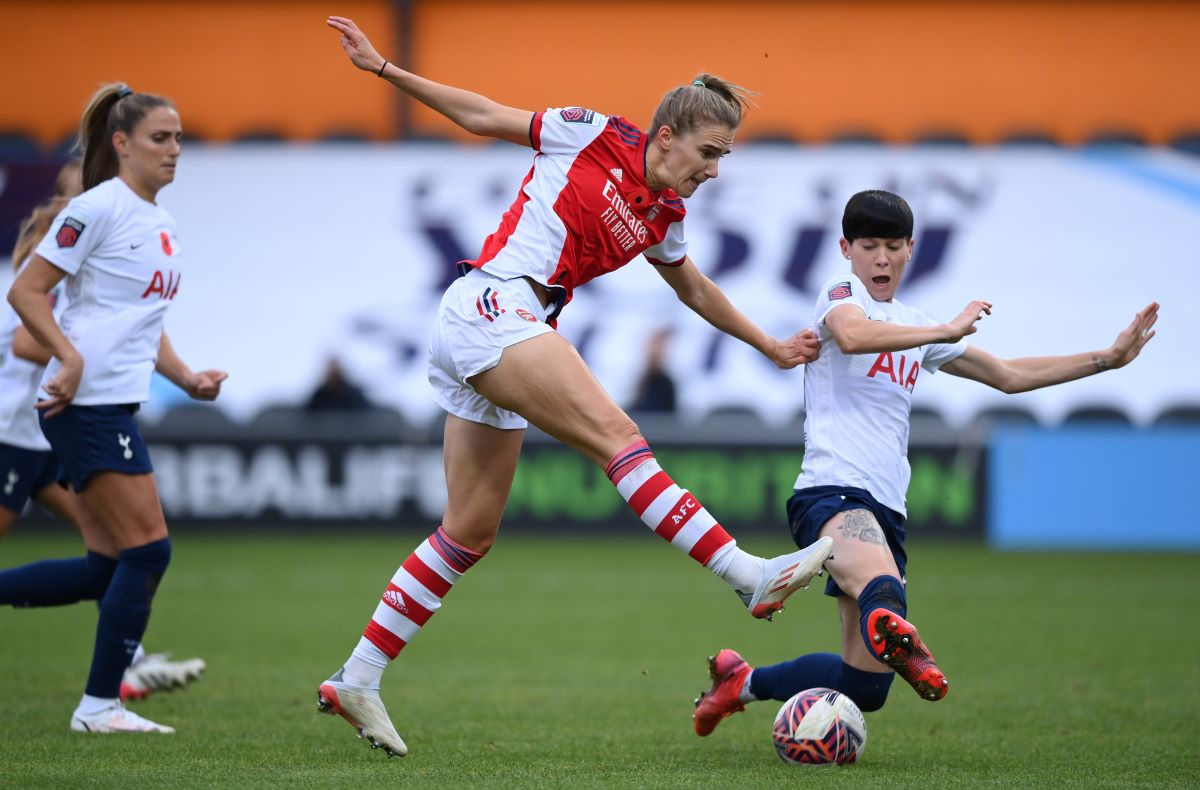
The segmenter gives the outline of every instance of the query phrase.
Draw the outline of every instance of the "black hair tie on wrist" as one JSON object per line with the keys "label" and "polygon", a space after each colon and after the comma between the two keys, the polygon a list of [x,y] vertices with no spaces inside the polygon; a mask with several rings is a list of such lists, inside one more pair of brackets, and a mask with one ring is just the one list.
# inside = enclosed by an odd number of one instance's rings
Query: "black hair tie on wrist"
{"label": "black hair tie on wrist", "polygon": [[389,63],[386,59],[383,64],[377,73],[377,77],[382,78],[384,70]]}

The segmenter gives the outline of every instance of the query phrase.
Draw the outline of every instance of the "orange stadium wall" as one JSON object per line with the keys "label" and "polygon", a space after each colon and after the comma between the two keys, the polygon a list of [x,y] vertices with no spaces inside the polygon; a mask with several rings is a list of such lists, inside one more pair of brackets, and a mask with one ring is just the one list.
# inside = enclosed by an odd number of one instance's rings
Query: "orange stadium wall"
{"label": "orange stadium wall", "polygon": [[0,1],[0,63],[11,94],[0,106],[0,130],[30,133],[47,145],[60,139],[74,127],[83,101],[100,82],[118,79],[175,98],[191,131],[216,141],[263,130],[302,140],[347,131],[378,139],[409,136],[465,136],[424,107],[410,107],[398,92],[351,69],[322,19],[332,11],[356,18],[384,54],[424,74],[528,109],[580,103],[646,123],[662,91],[705,69],[759,90],[758,105],[745,126],[747,135],[784,135],[806,142],[862,131],[896,143],[947,130],[986,143],[1023,131],[1040,131],[1072,144],[1100,131],[1127,131],[1157,144],[1200,127],[1200,2],[1027,2],[999,0],[980,2],[765,2],[577,2],[469,0],[224,1],[64,0],[29,2]]}

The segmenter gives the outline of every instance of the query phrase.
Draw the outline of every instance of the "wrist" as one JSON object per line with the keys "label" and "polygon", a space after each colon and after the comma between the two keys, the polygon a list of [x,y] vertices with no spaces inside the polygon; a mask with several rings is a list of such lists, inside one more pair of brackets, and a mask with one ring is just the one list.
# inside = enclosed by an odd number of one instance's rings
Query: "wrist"
{"label": "wrist", "polygon": [[1116,367],[1115,362],[1116,356],[1109,348],[1108,350],[1093,353],[1091,357],[1091,361],[1094,373],[1101,373]]}
{"label": "wrist", "polygon": [[385,69],[389,64],[391,62],[385,59],[377,70],[375,70],[376,77],[382,78],[384,74]]}

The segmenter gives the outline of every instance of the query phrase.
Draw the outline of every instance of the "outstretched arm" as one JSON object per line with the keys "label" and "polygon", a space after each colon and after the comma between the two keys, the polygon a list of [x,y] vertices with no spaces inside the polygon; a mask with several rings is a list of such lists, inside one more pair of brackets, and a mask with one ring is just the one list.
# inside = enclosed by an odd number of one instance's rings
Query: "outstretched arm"
{"label": "outstretched arm", "polygon": [[1009,360],[1001,359],[979,348],[970,347],[959,357],[940,369],[954,375],[978,381],[1006,393],[1018,393],[1055,385],[1125,366],[1135,359],[1145,345],[1155,334],[1152,328],[1157,319],[1159,305],[1153,302],[1137,314],[1131,324],[1119,334],[1112,346],[1105,350],[1061,356],[1020,358]]}
{"label": "outstretched arm", "polygon": [[951,322],[934,326],[911,326],[870,320],[857,305],[850,304],[842,305],[830,311],[824,320],[842,352],[848,354],[860,354],[902,351],[934,343],[955,343],[963,337],[977,332],[975,324],[985,313],[990,315],[992,306],[990,302],[976,300],[972,302]]}
{"label": "outstretched arm", "polygon": [[481,95],[431,81],[406,71],[387,61],[377,52],[365,35],[351,19],[331,15],[326,21],[329,26],[341,33],[340,43],[356,67],[380,76],[409,95],[441,114],[472,134],[496,138],[531,147],[530,128],[533,113],[499,104]]}
{"label": "outstretched arm", "polygon": [[781,342],[767,334],[736,308],[713,281],[698,270],[690,258],[686,257],[678,266],[658,266],[654,267],[675,292],[680,301],[719,330],[746,343],[762,353],[780,368],[789,369],[815,360],[819,352],[819,340],[811,330],[803,330]]}

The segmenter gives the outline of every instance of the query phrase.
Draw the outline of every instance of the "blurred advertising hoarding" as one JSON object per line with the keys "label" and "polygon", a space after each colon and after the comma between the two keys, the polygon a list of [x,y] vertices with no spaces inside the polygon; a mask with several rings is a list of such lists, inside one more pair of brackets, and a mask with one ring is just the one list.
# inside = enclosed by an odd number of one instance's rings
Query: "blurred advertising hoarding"
{"label": "blurred advertising hoarding", "polygon": [[[191,441],[151,439],[150,448],[165,512],[172,525],[245,527],[278,524],[321,527],[434,527],[440,523],[446,499],[441,446],[430,442],[408,444],[392,441],[318,439],[198,439]],[[656,455],[729,529],[788,533],[785,506],[803,458],[803,447],[747,442],[732,444],[709,441],[696,444],[656,443]],[[638,522],[600,469],[564,445],[547,440],[527,442],[505,513],[505,528],[583,534],[591,530],[639,529]],[[909,505],[913,534],[941,537],[982,537],[986,502],[982,456],[940,444],[914,447]]]}
{"label": "blurred advertising hoarding", "polygon": [[[818,287],[848,267],[837,247],[845,199],[863,188],[887,188],[905,195],[917,215],[916,252],[898,296],[938,319],[951,319],[970,299],[990,299],[996,309],[970,340],[1005,358],[1096,350],[1107,346],[1138,309],[1154,299],[1163,303],[1158,336],[1132,368],[1043,391],[1009,397],[946,374],[918,380],[913,403],[934,408],[958,426],[982,409],[999,405],[1026,408],[1051,424],[1080,404],[1113,404],[1144,424],[1169,405],[1200,401],[1200,378],[1188,361],[1200,326],[1182,292],[1193,267],[1189,233],[1200,224],[1200,160],[1160,149],[1037,149],[744,145],[722,161],[720,175],[688,201],[687,231],[692,259],[754,320],[779,338],[807,326]],[[338,356],[376,402],[397,408],[411,423],[426,423],[439,415],[425,380],[427,339],[440,293],[455,274],[455,260],[473,257],[516,195],[533,153],[517,146],[244,144],[188,147],[175,182],[159,198],[177,219],[188,269],[166,322],[178,350],[195,367],[222,367],[231,373],[221,403],[236,419],[247,419],[264,406],[303,402],[330,356]],[[751,349],[717,332],[681,305],[649,264],[639,257],[623,270],[582,287],[559,324],[618,402],[629,403],[644,363],[646,337],[659,328],[672,328],[667,365],[677,384],[683,418],[699,420],[714,409],[750,409],[771,425],[789,424],[803,408],[801,371],[780,371]],[[146,413],[152,418],[181,397],[168,386],[156,392]]]}

